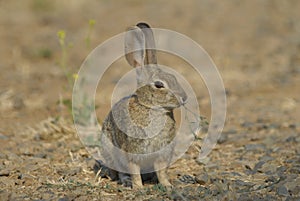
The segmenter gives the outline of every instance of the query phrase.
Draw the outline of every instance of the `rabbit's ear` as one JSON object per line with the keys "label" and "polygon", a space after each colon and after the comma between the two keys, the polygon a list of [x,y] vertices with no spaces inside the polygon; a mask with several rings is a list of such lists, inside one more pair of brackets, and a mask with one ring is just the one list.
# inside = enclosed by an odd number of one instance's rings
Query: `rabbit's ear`
{"label": "rabbit's ear", "polygon": [[130,27],[127,31],[125,35],[125,56],[128,63],[133,67],[141,67],[144,65],[145,53],[145,38],[143,33],[140,28],[136,27]]}
{"label": "rabbit's ear", "polygon": [[138,23],[137,26],[138,27],[141,29],[144,34],[145,38],[146,52],[144,63],[145,65],[152,64],[157,64],[157,59],[155,46],[155,42],[154,38],[153,33],[150,26],[146,23],[142,22],[140,23]]}

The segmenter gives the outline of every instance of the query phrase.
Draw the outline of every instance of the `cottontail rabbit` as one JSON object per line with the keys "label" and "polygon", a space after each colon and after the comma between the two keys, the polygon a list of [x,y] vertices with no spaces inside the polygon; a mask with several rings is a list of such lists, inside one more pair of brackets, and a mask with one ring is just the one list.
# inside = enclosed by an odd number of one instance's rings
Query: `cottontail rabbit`
{"label": "cottontail rabbit", "polygon": [[[176,134],[173,110],[179,107],[185,103],[187,96],[185,92],[178,82],[175,76],[160,69],[157,62],[153,33],[149,25],[145,23],[140,23],[135,26],[129,28],[125,35],[125,54],[127,62],[136,69],[137,79],[137,88],[134,94],[124,98],[115,104],[103,123],[102,132],[100,139],[105,157],[104,163],[111,160],[109,168],[116,164],[126,167],[131,176],[131,183],[133,188],[139,188],[143,186],[140,172],[144,169],[149,169],[147,166],[151,165],[154,172],[155,170],[159,182],[165,186],[171,186],[166,173],[166,168],[162,169],[159,167],[167,167],[169,161],[172,156],[172,145],[163,152],[149,158],[145,157],[147,154],[156,153],[171,144],[172,141]],[[128,153],[128,156],[120,158],[120,154],[105,148],[109,143],[122,152]],[[113,175],[123,177],[123,173],[117,172],[120,170],[111,170]]]}

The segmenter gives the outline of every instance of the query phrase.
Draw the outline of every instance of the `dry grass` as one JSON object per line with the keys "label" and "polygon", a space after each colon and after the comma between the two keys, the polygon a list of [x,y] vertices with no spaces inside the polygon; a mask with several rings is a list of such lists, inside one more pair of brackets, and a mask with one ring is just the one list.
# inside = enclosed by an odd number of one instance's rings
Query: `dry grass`
{"label": "dry grass", "polygon": [[[0,70],[0,200],[93,200],[279,200],[296,200],[300,198],[299,179],[300,105],[299,89],[300,43],[299,36],[300,28],[299,1],[288,0],[261,1],[257,0],[244,2],[230,1],[173,1],[171,6],[169,2],[159,0],[154,2],[133,0],[127,1],[71,1],[31,0],[27,1],[0,1]],[[59,65],[61,52],[57,37],[57,31],[64,29],[67,34],[66,42],[74,45],[68,51],[67,67],[75,73],[90,51],[85,45],[89,19],[96,19],[95,29],[90,38],[91,49],[111,37],[125,30],[128,26],[140,21],[147,21],[154,27],[170,29],[187,35],[203,46],[217,65],[225,84],[227,95],[227,119],[223,134],[218,144],[205,161],[196,161],[201,141],[195,142],[181,159],[177,161],[170,167],[169,174],[174,187],[173,191],[167,191],[161,185],[147,184],[142,191],[134,191],[106,178],[100,178],[94,172],[94,160],[82,145],[74,129],[67,106],[61,103],[71,98],[71,91],[67,90],[67,81]],[[161,53],[161,63],[173,67],[187,78],[196,91],[202,115],[210,118],[210,98],[205,86],[185,62],[178,58]],[[115,78],[121,73],[131,69],[128,65],[120,71],[119,64],[126,65],[122,58],[114,63],[101,84],[105,87],[98,90],[97,99],[98,108],[97,112],[100,122],[110,109],[110,96],[115,84]]]}

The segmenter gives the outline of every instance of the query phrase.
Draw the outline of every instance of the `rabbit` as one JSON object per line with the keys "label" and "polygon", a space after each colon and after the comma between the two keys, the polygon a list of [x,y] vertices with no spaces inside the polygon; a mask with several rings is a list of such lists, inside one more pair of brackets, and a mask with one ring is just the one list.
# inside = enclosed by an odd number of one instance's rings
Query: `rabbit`
{"label": "rabbit", "polygon": [[[137,89],[133,94],[123,98],[113,106],[107,117],[103,121],[100,140],[102,145],[106,145],[110,143],[115,147],[124,152],[135,155],[132,157],[128,156],[120,159],[119,154],[111,150],[103,150],[105,156],[105,160],[127,168],[131,178],[129,178],[132,188],[137,189],[143,187],[141,174],[139,174],[143,169],[152,170],[156,173],[157,178],[160,184],[167,187],[172,187],[167,175],[167,168],[163,169],[159,167],[167,167],[171,157],[174,147],[170,146],[163,154],[157,154],[148,159],[138,156],[152,153],[156,153],[162,149],[170,145],[176,134],[175,122],[173,110],[185,104],[187,99],[187,95],[182,87],[178,82],[175,76],[158,68],[153,32],[148,24],[142,22],[134,26],[129,28],[125,35],[125,56],[128,63],[136,69],[137,83]],[[119,177],[120,181],[128,179],[124,173],[110,169],[110,177],[115,178]]]}

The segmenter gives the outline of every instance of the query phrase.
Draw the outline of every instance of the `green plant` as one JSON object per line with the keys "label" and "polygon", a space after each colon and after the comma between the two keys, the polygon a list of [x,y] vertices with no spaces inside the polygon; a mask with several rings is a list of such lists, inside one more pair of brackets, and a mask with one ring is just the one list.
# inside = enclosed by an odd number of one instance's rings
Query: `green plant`
{"label": "green plant", "polygon": [[59,64],[59,65],[63,71],[68,82],[70,89],[72,89],[74,81],[73,80],[73,75],[67,67],[67,59],[68,49],[72,47],[72,44],[66,44],[66,40],[65,42],[66,36],[66,32],[63,30],[61,30],[57,32],[57,35],[58,37],[61,50],[61,58]]}
{"label": "green plant", "polygon": [[[62,70],[68,82],[68,85],[67,90],[72,91],[75,80],[78,78],[78,74],[73,71],[68,65],[68,60],[69,50],[73,47],[73,43],[67,43],[66,40],[66,31],[64,30],[58,30],[57,35],[61,51],[61,55],[59,63],[59,66]],[[87,35],[85,39],[86,47],[90,48],[91,35],[94,29],[94,28],[96,21],[90,18],[89,22],[89,26]],[[70,98],[63,98],[61,96],[58,102],[59,104],[67,106],[67,107],[71,113],[72,110],[72,103]],[[44,56],[48,56],[48,52],[43,52],[47,55]]]}
{"label": "green plant", "polygon": [[47,59],[51,58],[53,53],[52,52],[50,49],[46,48],[41,48],[40,50],[39,48],[38,55],[39,57]]}
{"label": "green plant", "polygon": [[35,12],[42,13],[49,12],[53,11],[55,7],[54,5],[55,5],[53,1],[49,0],[33,0],[31,3],[32,10]]}
{"label": "green plant", "polygon": [[94,26],[96,22],[94,19],[90,19],[89,22],[89,26],[87,35],[85,39],[87,49],[88,48],[90,48],[91,36],[92,33],[94,29]]}

